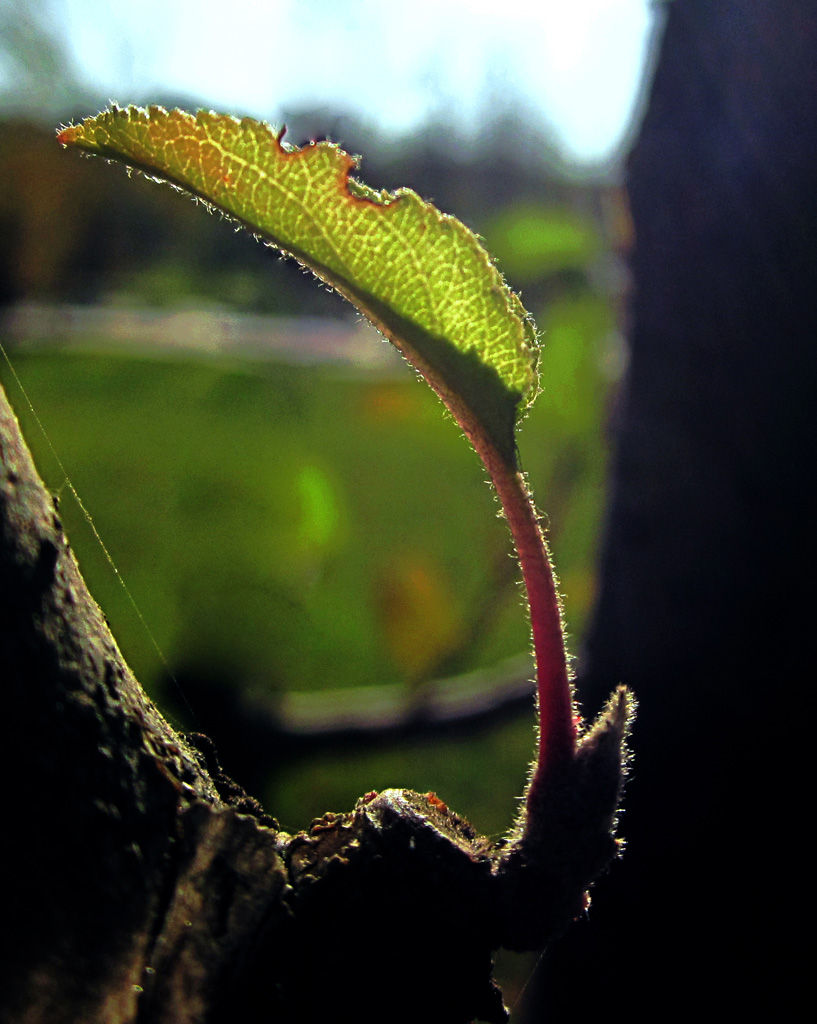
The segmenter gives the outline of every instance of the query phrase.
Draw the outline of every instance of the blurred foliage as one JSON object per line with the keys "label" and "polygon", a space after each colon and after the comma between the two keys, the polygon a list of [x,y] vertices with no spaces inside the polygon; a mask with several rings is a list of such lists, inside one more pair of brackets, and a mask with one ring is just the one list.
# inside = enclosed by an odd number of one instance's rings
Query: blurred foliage
{"label": "blurred foliage", "polygon": [[82,82],[82,72],[71,52],[49,0],[4,0],[0,10],[0,109],[22,113],[35,111],[42,117],[55,117],[70,104],[87,99],[88,94]]}
{"label": "blurred foliage", "polygon": [[489,249],[506,275],[522,286],[540,281],[549,274],[571,271],[585,272],[598,256],[602,248],[601,239],[597,228],[588,217],[566,207],[528,201],[509,205],[492,216],[482,228]]}
{"label": "blurred foliage", "polygon": [[[248,362],[214,356],[149,358],[142,352],[89,356],[90,341],[57,350],[44,337],[10,352],[18,373],[170,669],[191,679],[200,669],[230,685],[270,692],[379,684],[421,686],[426,679],[488,664],[528,647],[528,631],[508,535],[477,459],[429,391],[406,372]],[[467,150],[440,130],[404,149],[372,147],[346,122],[333,126],[333,138],[367,152],[361,176],[375,187],[411,186],[480,232],[543,330],[542,393],[518,436],[521,460],[547,521],[571,631],[579,637],[593,600],[595,550],[601,515],[606,455],[602,429],[617,353],[613,303],[604,289],[611,258],[604,225],[611,187],[566,180],[533,155],[539,144],[531,134],[520,160],[520,125],[507,123]],[[198,303],[246,312],[350,316],[352,312],[298,269],[169,190],[59,150],[50,132],[10,120],[0,125],[0,301],[84,302],[174,310]],[[434,790],[490,834],[510,825],[533,745],[533,716],[481,736],[331,756],[286,768],[271,782],[266,804],[292,829],[331,807],[341,810],[367,789],[401,785]],[[55,494],[85,574],[129,661],[149,691],[187,727],[195,726],[195,688],[182,697],[162,685],[163,663],[79,510],[5,367],[0,370],[42,472]],[[288,138],[321,137],[320,125],[297,125]]]}
{"label": "blurred foliage", "polygon": [[[222,674],[226,685],[303,689],[384,683],[414,685],[438,671],[460,672],[523,650],[529,641],[507,535],[477,459],[443,414],[436,398],[407,372],[399,377],[269,363],[237,364],[221,359],[167,360],[28,350],[13,353],[14,364],[156,642],[175,671]],[[602,495],[604,455],[597,436],[606,382],[599,369],[605,323],[604,305],[585,297],[552,309],[543,366],[547,390],[531,414],[520,439],[521,459],[553,525],[552,544],[566,594],[567,621],[577,630],[585,619],[593,591],[593,559]],[[14,384],[3,374],[46,482],[60,498],[60,511],[91,587],[137,675],[161,703],[180,708],[179,695],[155,690],[164,672],[159,656],[94,538]],[[459,741],[432,756],[409,749],[345,758],[291,773],[289,796],[278,781],[275,811],[291,819],[334,806],[324,786],[307,795],[315,771],[335,780],[350,802],[357,786],[355,765],[372,767],[367,786],[403,784],[428,788],[461,773],[463,806],[472,809],[482,786],[496,794],[501,762],[492,755],[490,779],[466,778],[474,769],[460,765]],[[518,792],[532,738],[532,721],[508,729],[508,755],[517,766],[505,783]],[[433,765],[442,757],[452,769],[433,776]],[[487,801],[482,814],[492,829],[495,812]],[[195,692],[184,694],[196,711]]]}
{"label": "blurred foliage", "polygon": [[[5,366],[0,371],[42,473],[53,490],[84,573],[139,679],[184,728],[195,728],[196,691],[173,692],[151,635],[174,671],[193,679],[199,669],[229,685],[267,691],[389,683],[406,686],[494,661],[528,647],[528,630],[509,540],[477,459],[430,394],[408,371],[397,377],[325,367],[239,362],[219,358],[159,359],[130,354],[100,357],[47,346],[10,352],[42,421],[148,626],[143,625],[102,552]],[[329,136],[351,152],[366,152],[359,176],[375,188],[411,187],[479,232],[543,330],[542,393],[519,434],[520,456],[546,518],[571,632],[579,638],[593,599],[606,458],[603,435],[609,391],[618,363],[610,248],[625,244],[628,220],[615,187],[562,174],[551,138],[530,116],[493,102],[479,138],[466,141],[440,123],[397,146],[351,119],[326,111],[302,111],[286,118],[291,144]],[[45,5],[15,0],[1,19],[4,52],[16,61],[12,88],[26,103],[4,105],[20,116],[0,121],[0,306],[17,301],[89,303],[171,310],[199,304],[256,313],[352,316],[351,311],[294,266],[163,187],[59,150],[50,127],[94,112],[52,28]],[[345,810],[366,790],[400,786],[436,791],[486,834],[499,835],[512,824],[535,740],[532,715],[473,736],[335,754],[283,767],[259,796],[291,831],[328,809]],[[533,968],[532,960],[505,954],[503,985],[512,1002]],[[23,110],[48,119],[32,124]]]}
{"label": "blurred foliage", "polygon": [[[40,355],[17,353],[13,359],[49,435],[56,439],[62,459],[166,657],[174,665],[222,666],[229,677],[300,689],[410,681],[457,645],[459,627],[485,588],[495,589],[491,571],[507,542],[475,457],[442,414],[436,399],[407,372],[404,380],[353,378],[330,370],[266,364],[232,366],[223,362],[154,360],[48,353]],[[25,426],[49,485],[63,497],[61,510],[87,573],[131,663],[150,689],[163,668],[94,543],[86,551],[80,537],[87,529],[34,425]],[[489,638],[500,654],[515,652],[526,643],[524,617],[511,639]],[[479,664],[479,649],[460,652],[459,668]],[[519,602],[512,586],[498,604]]]}

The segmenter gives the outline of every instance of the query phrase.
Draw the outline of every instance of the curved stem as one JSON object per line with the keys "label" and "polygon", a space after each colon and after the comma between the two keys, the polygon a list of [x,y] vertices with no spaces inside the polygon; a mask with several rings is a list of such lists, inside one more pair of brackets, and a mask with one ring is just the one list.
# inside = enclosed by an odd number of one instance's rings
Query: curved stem
{"label": "curved stem", "polygon": [[535,801],[536,795],[557,766],[572,758],[576,744],[576,727],[571,684],[569,678],[560,604],[547,546],[539,524],[534,504],[522,474],[499,458],[484,460],[498,494],[515,543],[529,601],[537,675],[539,718],[539,740],[537,762],[527,796],[528,805]]}
{"label": "curved stem", "polygon": [[[425,359],[412,352],[410,361],[442,399],[468,438],[487,470],[498,495],[516,547],[529,602],[537,675],[539,734],[537,763],[527,791],[527,807],[533,806],[558,767],[572,759],[576,748],[577,732],[571,683],[568,672],[560,602],[548,551],[533,501],[522,474],[517,467],[515,454],[509,462],[482,421],[465,401],[453,391]],[[392,338],[386,327],[370,316],[371,321]]]}

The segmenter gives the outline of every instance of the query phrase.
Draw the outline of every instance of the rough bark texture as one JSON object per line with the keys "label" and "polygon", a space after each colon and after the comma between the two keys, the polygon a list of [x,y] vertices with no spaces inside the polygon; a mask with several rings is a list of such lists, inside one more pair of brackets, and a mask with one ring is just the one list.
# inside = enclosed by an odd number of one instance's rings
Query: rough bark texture
{"label": "rough bark texture", "polygon": [[348,814],[327,814],[301,835],[284,835],[258,805],[221,773],[208,738],[177,736],[146,697],[124,662],[99,609],[88,593],[61,527],[55,503],[39,479],[14,417],[0,389],[0,679],[4,688],[0,754],[5,785],[6,887],[0,959],[0,1021],[170,1024],[343,1019],[450,1024],[507,1019],[500,993],[492,981],[492,949],[541,947],[582,911],[585,890],[618,852],[613,833],[621,786],[622,746],[630,710],[624,690],[615,694],[606,712],[514,835],[497,844],[483,838],[434,796],[399,790],[367,794]]}
{"label": "rough bark texture", "polygon": [[[537,1011],[555,1023],[575,1018],[578,991],[584,1019],[771,1019],[795,1018],[801,993],[794,964],[800,933],[797,852],[802,846],[804,747],[799,740],[806,690],[814,674],[815,454],[817,317],[817,9],[794,0],[678,0],[672,4],[646,116],[627,170],[634,226],[629,369],[616,426],[616,448],[599,601],[580,671],[579,692],[599,699],[617,682],[632,686],[641,704],[633,742],[639,756],[626,814],[627,856],[599,894],[595,916],[550,951]],[[619,1011],[608,997],[624,983],[628,991]]]}
{"label": "rough bark texture", "polygon": [[[171,978],[173,991],[163,995],[170,1020],[193,1020],[197,1016],[170,1010],[206,972],[208,986],[222,983],[219,973],[230,968],[225,949],[243,946],[284,881],[273,831],[226,805],[195,753],[172,731],[146,697],[123,660],[102,615],[88,593],[62,531],[56,507],[37,476],[4,395],[0,394],[0,669],[3,691],[1,755],[5,788],[6,886],[0,964],[0,1015],[4,1021],[110,1021],[135,1019],[141,998]],[[227,910],[219,920],[203,894],[208,876],[219,873],[219,896]]]}

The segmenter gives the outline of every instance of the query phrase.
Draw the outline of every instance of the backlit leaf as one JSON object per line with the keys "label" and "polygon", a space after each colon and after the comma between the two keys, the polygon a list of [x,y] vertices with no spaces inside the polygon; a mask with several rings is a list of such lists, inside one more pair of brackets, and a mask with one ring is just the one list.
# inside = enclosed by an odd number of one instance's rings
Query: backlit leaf
{"label": "backlit leaf", "polygon": [[327,141],[292,150],[266,123],[210,113],[114,108],[58,133],[59,142],[127,164],[205,199],[303,264],[349,299],[397,346],[441,396],[481,455],[491,448],[510,467],[516,466],[514,426],[537,392],[537,347],[534,327],[517,296],[509,289],[477,238],[466,226],[406,189],[392,194],[373,190],[350,177],[357,161]]}

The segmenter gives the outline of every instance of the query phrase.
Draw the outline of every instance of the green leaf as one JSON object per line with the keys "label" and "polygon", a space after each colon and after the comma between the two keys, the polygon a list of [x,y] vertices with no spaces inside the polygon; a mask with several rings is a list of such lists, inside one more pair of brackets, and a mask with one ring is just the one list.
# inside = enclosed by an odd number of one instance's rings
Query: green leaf
{"label": "green leaf", "polygon": [[537,346],[534,326],[517,296],[510,290],[476,236],[458,220],[441,212],[406,188],[392,194],[375,191],[350,177],[357,161],[332,143],[311,144],[300,150],[289,148],[275,130],[260,122],[211,113],[116,107],[59,132],[60,143],[122,162],[201,197],[299,261],[351,301],[386,335],[437,391],[483,458],[493,449],[509,467],[516,467],[515,426],[537,393]]}

